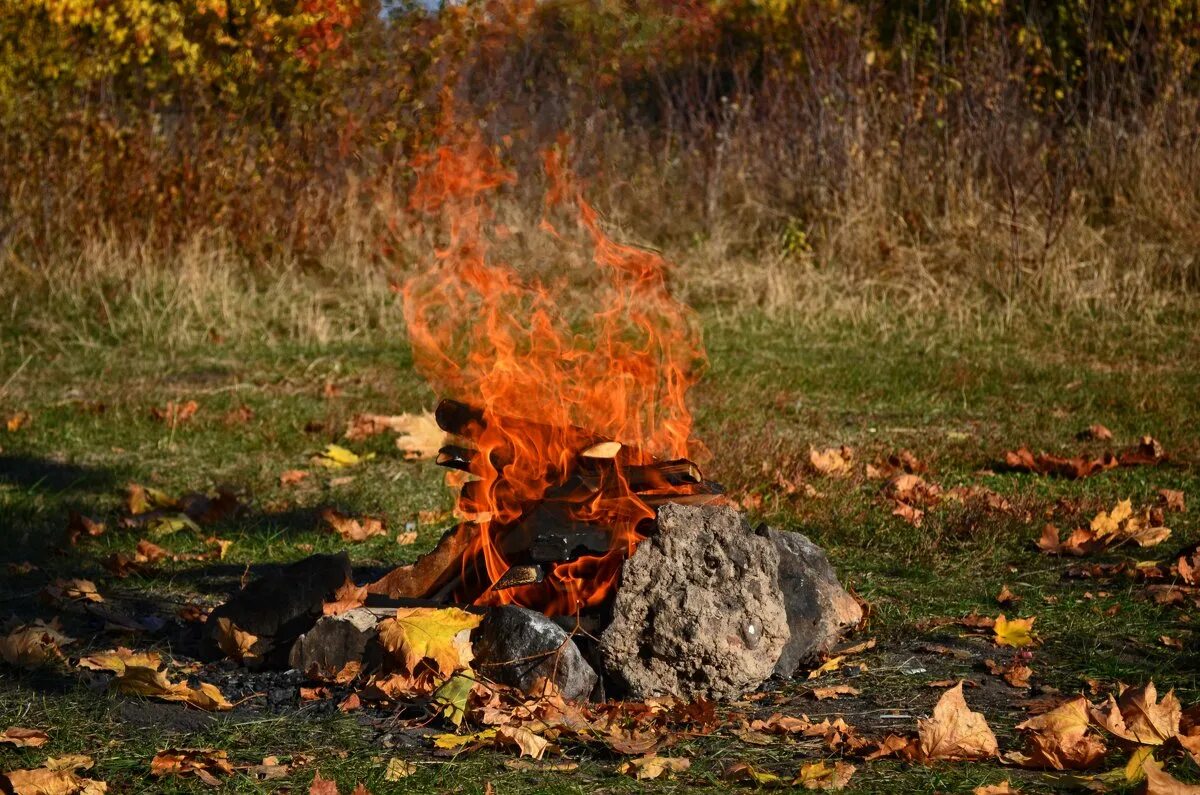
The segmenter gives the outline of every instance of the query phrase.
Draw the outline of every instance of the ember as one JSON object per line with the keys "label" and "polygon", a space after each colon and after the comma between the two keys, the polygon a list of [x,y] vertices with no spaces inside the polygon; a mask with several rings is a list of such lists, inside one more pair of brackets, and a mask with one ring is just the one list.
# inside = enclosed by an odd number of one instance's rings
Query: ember
{"label": "ember", "polygon": [[[411,278],[403,292],[409,334],[418,370],[445,396],[436,413],[439,426],[462,441],[442,449],[439,464],[468,474],[457,504],[463,524],[443,541],[439,563],[459,565],[452,577],[425,561],[425,592],[404,594],[485,605],[518,604],[552,615],[573,614],[606,602],[624,561],[654,525],[655,507],[666,501],[708,501],[721,491],[688,459],[692,418],[684,400],[705,361],[699,333],[688,309],[668,293],[666,262],[655,253],[615,243],[602,231],[597,213],[584,201],[554,151],[544,158],[549,184],[541,229],[563,247],[571,238],[550,220],[564,214],[573,221],[590,254],[591,269],[565,268],[551,280],[525,277],[493,251],[496,228],[488,200],[500,188],[515,181],[476,134],[459,131],[426,162],[412,199],[414,208],[442,219],[448,244],[437,252],[438,267]],[[588,280],[588,309],[579,306],[569,281]]]}

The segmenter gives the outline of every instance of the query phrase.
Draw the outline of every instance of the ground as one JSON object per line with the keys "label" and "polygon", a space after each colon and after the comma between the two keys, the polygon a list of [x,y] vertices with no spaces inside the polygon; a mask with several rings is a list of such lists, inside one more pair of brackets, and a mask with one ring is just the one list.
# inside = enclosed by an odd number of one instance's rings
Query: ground
{"label": "ground", "polygon": [[[841,717],[867,735],[912,729],[942,692],[928,683],[961,677],[980,684],[964,693],[1009,750],[1028,701],[1053,688],[1067,694],[1155,681],[1161,692],[1173,687],[1186,707],[1200,701],[1194,609],[1156,605],[1132,580],[1099,581],[1064,577],[1080,560],[1044,556],[1033,545],[1047,521],[1071,530],[1126,497],[1137,507],[1156,505],[1164,487],[1200,500],[1200,329],[1191,318],[1161,319],[1151,326],[1108,318],[1038,327],[982,322],[966,327],[946,321],[829,324],[704,313],[710,369],[695,392],[696,434],[709,447],[705,475],[724,483],[757,520],[804,532],[827,549],[844,582],[871,606],[869,624],[851,639],[877,642],[819,684],[853,683],[861,696],[817,702],[804,680],[773,685],[769,697],[725,707],[754,716],[767,711]],[[161,631],[119,636],[66,611],[63,622],[78,640],[67,655],[123,644],[186,656],[195,632],[173,618],[184,603],[218,604],[244,579],[269,566],[346,546],[320,528],[319,507],[386,517],[391,533],[350,547],[356,568],[384,567],[409,560],[434,544],[452,500],[432,462],[404,460],[384,434],[349,446],[377,457],[351,470],[312,468],[309,457],[340,436],[352,414],[427,410],[436,399],[414,372],[403,340],[378,333],[330,344],[210,340],[193,346],[105,338],[56,342],[8,333],[0,357],[0,405],[5,417],[28,411],[29,422],[0,436],[0,563],[36,565],[28,574],[7,568],[0,587],[0,617],[49,618],[63,612],[37,597],[58,576],[91,578],[108,600],[138,615],[167,619]],[[573,748],[578,771],[515,771],[494,751],[435,758],[424,739],[389,729],[378,711],[337,712],[332,701],[299,703],[292,680],[244,679],[227,664],[201,671],[241,704],[220,716],[109,693],[102,680],[67,665],[0,675],[0,724],[47,729],[52,743],[43,749],[0,748],[0,770],[38,766],[49,753],[89,753],[111,792],[204,791],[196,778],[150,779],[149,760],[165,747],[221,747],[240,763],[304,753],[310,760],[285,781],[257,782],[242,774],[229,779],[229,791],[306,791],[316,769],[348,791],[357,781],[378,792],[567,792],[727,790],[721,771],[737,760],[791,775],[802,762],[831,756],[818,739],[749,745],[728,733],[686,740],[663,753],[692,757],[692,768],[674,778],[645,784],[615,773],[618,758]],[[151,572],[117,578],[99,564],[113,552],[130,552],[144,531],[117,526],[131,481],[178,494],[233,484],[251,496],[247,515],[154,539],[173,552],[206,552],[209,533],[233,542],[224,558],[162,563]],[[1061,780],[988,762],[922,765],[883,760],[859,765],[850,792],[961,792],[1009,778],[1027,792],[1061,792]],[[862,467],[907,449],[929,468],[924,478],[941,486],[984,485],[1008,499],[1008,511],[946,504],[928,510],[919,529],[897,516]],[[1071,455],[1125,447],[1146,434],[1160,440],[1170,459],[1159,466],[1122,468],[1077,481],[1000,471],[1002,453],[1021,446]],[[1036,616],[1032,689],[1019,691],[986,672],[983,660],[1012,658],[983,634],[929,620],[973,614]],[[1174,560],[1174,553],[1200,538],[1195,506],[1164,516],[1173,535],[1157,548],[1125,548],[1094,560]],[[846,479],[820,476],[806,465],[810,448],[853,447],[855,473]],[[71,548],[61,542],[72,509],[105,522],[108,530]],[[153,408],[190,400],[200,404],[196,416],[174,428],[151,416]],[[396,755],[414,762],[418,772],[398,784],[384,781],[385,766]],[[1112,430],[1113,442],[1078,441],[1075,434],[1096,422]],[[1184,780],[1200,778],[1191,762],[1175,757],[1169,768]],[[282,486],[279,475],[292,468],[313,470],[302,483]],[[996,604],[1003,585],[1021,598],[1015,607]],[[419,534],[414,545],[394,541],[410,524]],[[936,644],[962,650],[957,656],[928,650]]]}

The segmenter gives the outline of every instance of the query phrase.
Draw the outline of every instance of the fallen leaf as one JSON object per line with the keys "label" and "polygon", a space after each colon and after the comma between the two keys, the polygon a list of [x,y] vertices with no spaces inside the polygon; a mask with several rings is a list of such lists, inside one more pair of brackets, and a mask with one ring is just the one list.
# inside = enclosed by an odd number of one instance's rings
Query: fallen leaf
{"label": "fallen leaf", "polygon": [[1153,759],[1153,755],[1148,755],[1142,760],[1141,769],[1145,777],[1145,786],[1142,795],[1200,795],[1200,785],[1187,784],[1179,781],[1164,770],[1162,764]]}
{"label": "fallen leaf", "polygon": [[973,791],[973,795],[1021,795],[1021,791],[1012,787],[1007,780],[999,784],[978,786]]}
{"label": "fallen leaf", "polygon": [[322,778],[319,772],[315,772],[309,791],[309,795],[339,795],[336,782]]}
{"label": "fallen leaf", "polygon": [[56,619],[47,624],[39,620],[32,624],[19,626],[0,638],[0,658],[10,665],[27,669],[33,669],[62,658],[61,646],[69,645],[75,641],[62,633]]}
{"label": "fallen leaf", "polygon": [[842,655],[833,657],[826,661],[820,666],[809,673],[807,679],[812,680],[817,678],[826,673],[832,672],[840,668],[844,663],[845,655]]}
{"label": "fallen leaf", "polygon": [[41,768],[9,771],[0,775],[0,789],[12,792],[16,795],[102,795],[107,792],[107,784],[102,781],[84,778],[74,771],[90,769],[94,763],[91,757],[80,755],[69,755],[61,757],[48,758]]}
{"label": "fallen leaf", "polygon": [[916,738],[898,736],[894,734],[889,734],[884,739],[877,742],[875,750],[865,755],[863,760],[868,761],[898,755],[910,757],[915,755],[917,742]]}
{"label": "fallen leaf", "polygon": [[1080,456],[1072,458],[1065,458],[1042,453],[1035,456],[1027,447],[1022,447],[1017,450],[1004,453],[1003,467],[1011,471],[1026,472],[1042,475],[1053,475],[1073,479],[1088,477],[1116,467],[1122,463],[1109,452],[1097,459],[1090,459]]}
{"label": "fallen leaf", "polygon": [[321,513],[321,518],[327,530],[337,534],[346,542],[361,542],[372,537],[387,534],[382,519],[366,517],[360,520],[342,514],[332,508],[325,508]]}
{"label": "fallen leaf", "polygon": [[1163,488],[1157,492],[1162,503],[1167,510],[1175,512],[1186,512],[1185,496],[1183,491]]}
{"label": "fallen leaf", "polygon": [[108,671],[119,675],[124,673],[126,667],[130,665],[158,669],[161,665],[161,656],[155,652],[136,652],[124,647],[118,647],[117,649],[93,654],[80,658],[78,667],[90,670]]}
{"label": "fallen leaf", "polygon": [[1021,599],[1012,592],[1005,583],[996,597],[996,602],[1002,606],[1010,606],[1014,605],[1021,600]]}
{"label": "fallen leaf", "polygon": [[793,786],[798,786],[811,790],[826,790],[835,791],[844,789],[856,769],[854,765],[839,761],[831,767],[823,761],[803,764],[792,782]]}
{"label": "fallen leaf", "polygon": [[243,404],[226,413],[222,418],[222,422],[227,426],[233,426],[244,425],[254,418],[255,412],[249,407]]}
{"label": "fallen leaf", "polygon": [[280,474],[279,480],[281,486],[295,485],[310,476],[309,471],[292,469],[293,470],[287,470]]}
{"label": "fallen leaf", "polygon": [[1112,432],[1104,426],[1100,424],[1093,424],[1079,433],[1076,437],[1082,440],[1107,441],[1112,440],[1113,436]]}
{"label": "fallen leaf", "polygon": [[1089,712],[1090,706],[1086,698],[1080,696],[1062,704],[1054,709],[1018,724],[1016,729],[1024,733],[1026,741],[1025,755],[1021,762],[1023,766],[1059,770],[1082,770],[1091,768],[1103,759],[1107,752],[1104,740],[1090,730],[1091,720]]}
{"label": "fallen leaf", "polygon": [[1017,688],[1025,688],[1029,686],[1029,680],[1033,672],[1029,666],[1017,659],[1010,661],[1007,665],[998,663],[988,658],[984,663],[991,674],[1002,678],[1010,685]]}
{"label": "fallen leaf", "polygon": [[418,535],[416,531],[409,531],[398,533],[396,540],[398,545],[410,545],[416,542]]}
{"label": "fallen leaf", "polygon": [[455,734],[441,734],[433,736],[433,743],[435,747],[446,750],[456,750],[472,744],[482,744],[490,741],[497,735],[497,729],[491,728],[476,733],[463,735]]}
{"label": "fallen leaf", "polygon": [[433,702],[441,708],[443,716],[458,728],[465,718],[470,694],[476,683],[475,678],[467,673],[460,673],[452,676],[433,692]]}
{"label": "fallen leaf", "polygon": [[338,469],[356,466],[375,457],[374,452],[361,456],[345,448],[335,444],[328,444],[325,450],[312,458],[314,464],[331,469]]}
{"label": "fallen leaf", "polygon": [[931,719],[918,719],[918,757],[924,761],[949,760],[980,760],[995,756],[998,752],[997,740],[982,714],[970,711],[965,701],[961,683],[943,694],[934,708]]}
{"label": "fallen leaf", "polygon": [[384,647],[408,672],[413,673],[422,660],[430,660],[436,670],[448,675],[469,663],[472,657],[468,640],[469,631],[480,624],[482,617],[457,608],[433,608],[418,607],[398,609],[395,617],[378,623],[379,639]]}
{"label": "fallen leaf", "polygon": [[222,785],[219,776],[228,776],[234,772],[234,766],[229,762],[225,751],[210,749],[167,749],[157,753],[150,763],[151,775],[157,778],[165,776],[186,776],[193,775],[209,786],[218,787]]}
{"label": "fallen leaf", "polygon": [[801,733],[811,728],[813,724],[807,717],[786,716],[779,713],[775,713],[766,720],[754,720],[749,725],[750,731],[780,734]]}
{"label": "fallen leaf", "polygon": [[238,628],[230,618],[221,617],[216,620],[215,640],[222,653],[234,661],[245,664],[252,664],[260,659],[260,654],[254,650],[256,645],[263,646],[256,635]]}
{"label": "fallen leaf", "polygon": [[199,410],[199,404],[194,399],[184,402],[168,401],[164,407],[152,407],[151,412],[152,418],[165,424],[173,430],[183,423],[192,419]]}
{"label": "fallen leaf", "polygon": [[727,767],[723,777],[730,781],[750,781],[757,785],[767,787],[782,787],[786,780],[776,774],[760,770],[748,763],[740,762]]}
{"label": "fallen leaf", "polygon": [[898,502],[891,514],[897,516],[905,521],[914,527],[922,527],[924,512],[920,509],[906,503]]}
{"label": "fallen leaf", "polygon": [[66,543],[70,546],[75,547],[82,537],[98,537],[106,531],[105,525],[94,520],[76,511],[70,511],[65,532]]}
{"label": "fallen leaf", "polygon": [[299,692],[300,700],[306,702],[310,701],[325,700],[333,697],[333,693],[329,688],[324,686],[316,686],[314,687],[300,687]]}
{"label": "fallen leaf", "polygon": [[26,411],[17,411],[6,418],[5,422],[6,428],[9,433],[15,433],[23,427],[27,426],[31,420],[31,414]]}
{"label": "fallen leaf", "polygon": [[72,602],[83,602],[100,603],[104,601],[103,597],[98,593],[95,583],[89,580],[79,579],[65,579],[59,578],[43,589],[42,594],[44,600],[51,604],[61,607]]}
{"label": "fallen leaf", "polygon": [[1036,641],[1032,630],[1032,626],[1037,617],[1024,618],[1017,618],[1009,620],[1002,614],[995,619],[994,629],[994,642],[999,646],[1009,646],[1015,648],[1021,648],[1031,645]]}
{"label": "fallen leaf", "polygon": [[1154,466],[1164,461],[1167,457],[1163,446],[1153,437],[1147,435],[1141,437],[1138,444],[1128,448],[1118,454],[1117,458],[1121,466]]}
{"label": "fallen leaf", "polygon": [[412,763],[398,757],[392,757],[386,766],[384,776],[385,781],[394,782],[412,775],[417,772],[417,767]]}
{"label": "fallen leaf", "polygon": [[629,775],[638,780],[654,780],[665,774],[684,772],[690,768],[690,759],[682,757],[662,757],[654,755],[627,760],[616,769],[618,773]]}
{"label": "fallen leaf", "polygon": [[341,712],[346,713],[360,709],[362,705],[360,696],[356,693],[351,693],[339,703],[337,708]]}
{"label": "fallen leaf", "polygon": [[849,475],[852,471],[853,453],[852,449],[845,446],[835,448],[831,447],[820,450],[810,447],[809,458],[810,464],[815,471],[821,475],[833,477],[841,477]]}
{"label": "fallen leaf", "polygon": [[49,741],[49,735],[42,730],[17,727],[10,727],[0,734],[0,744],[8,744],[18,747],[30,747],[35,748],[40,747]]}
{"label": "fallen leaf", "polygon": [[518,726],[504,726],[497,729],[495,740],[497,745],[504,746],[515,746],[519,751],[519,756],[527,756],[537,760],[541,759],[546,751],[550,746],[549,742],[526,728]]}
{"label": "fallen leaf", "polygon": [[1153,681],[1142,687],[1124,689],[1118,698],[1109,695],[1105,710],[1093,709],[1090,714],[1097,725],[1121,739],[1142,745],[1160,745],[1179,734],[1182,709],[1172,690],[1159,701]]}
{"label": "fallen leaf", "polygon": [[166,674],[152,666],[132,665],[127,662],[125,669],[111,682],[111,687],[119,692],[144,696],[172,702],[184,702],[205,710],[227,710],[232,708],[232,704],[227,701],[216,686],[206,683],[200,683],[195,687],[190,686],[187,682],[171,683]]}
{"label": "fallen leaf", "polygon": [[843,684],[820,688],[815,688],[810,692],[812,696],[818,700],[835,699],[842,695],[859,695],[861,691],[849,685]]}
{"label": "fallen leaf", "polygon": [[333,593],[333,600],[324,603],[322,609],[323,615],[337,615],[359,607],[363,606],[367,597],[367,586],[356,586],[352,579],[348,579]]}

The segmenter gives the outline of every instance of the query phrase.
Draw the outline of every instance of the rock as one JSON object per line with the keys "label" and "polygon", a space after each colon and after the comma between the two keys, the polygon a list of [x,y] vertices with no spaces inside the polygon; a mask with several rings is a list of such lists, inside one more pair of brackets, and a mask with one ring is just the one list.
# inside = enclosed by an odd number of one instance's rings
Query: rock
{"label": "rock", "polygon": [[309,630],[322,614],[323,602],[352,576],[349,556],[344,552],[336,555],[313,555],[255,580],[210,614],[204,625],[202,640],[202,653],[212,660],[224,656],[220,646],[221,619],[226,618],[237,628],[257,637],[252,647],[253,656],[246,659],[252,667],[281,667],[286,663],[292,643],[301,634]]}
{"label": "rock", "polygon": [[801,663],[829,650],[847,630],[858,624],[863,617],[861,606],[840,584],[833,568],[823,550],[802,534],[766,528],[765,532],[780,553],[779,580],[783,594],[791,635],[773,672],[780,677],[791,677]]}
{"label": "rock", "polygon": [[323,616],[304,634],[298,637],[292,645],[288,660],[288,666],[305,674],[323,678],[332,678],[350,662],[364,662],[369,650],[376,651],[370,642],[377,637],[377,625],[381,617],[378,610],[370,608],[357,608],[335,616]]}
{"label": "rock", "polygon": [[779,553],[771,540],[754,534],[740,515],[730,507],[667,504],[658,510],[658,533],[640,543],[634,554],[625,562],[613,608],[613,621],[600,636],[599,650],[606,672],[625,696],[638,699],[667,694],[683,697],[734,698],[769,678],[790,636],[783,595],[778,583]]}
{"label": "rock", "polygon": [[516,687],[527,693],[532,692],[540,679],[550,679],[556,684],[564,697],[575,700],[587,699],[597,682],[598,677],[567,632],[556,623],[539,612],[510,605],[491,609],[481,623],[472,633],[474,659],[473,666],[484,676],[494,681]]}

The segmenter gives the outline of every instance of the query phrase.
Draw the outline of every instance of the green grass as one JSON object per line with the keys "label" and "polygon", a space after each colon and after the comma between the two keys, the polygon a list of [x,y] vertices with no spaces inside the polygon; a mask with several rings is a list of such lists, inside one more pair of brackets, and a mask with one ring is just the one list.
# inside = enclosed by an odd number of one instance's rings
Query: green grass
{"label": "green grass", "polygon": [[[866,671],[836,673],[829,681],[853,681],[864,695],[845,705],[846,720],[868,734],[912,728],[938,697],[931,680],[965,676],[985,685],[965,692],[1011,749],[1024,695],[983,672],[981,658],[1004,655],[953,627],[921,630],[922,619],[1001,611],[993,599],[1005,583],[1023,599],[1014,612],[1034,616],[1043,643],[1034,653],[1034,685],[1077,693],[1088,679],[1175,687],[1185,706],[1200,701],[1194,611],[1157,606],[1140,597],[1140,584],[1063,579],[1062,572],[1077,561],[1043,557],[1030,546],[1047,520],[1069,529],[1126,496],[1138,506],[1155,502],[1157,488],[1176,488],[1200,501],[1200,334],[1192,317],[1141,328],[1135,320],[998,331],[949,327],[927,319],[875,327],[748,318],[726,319],[709,314],[706,329],[711,368],[695,393],[696,434],[711,451],[704,470],[736,495],[762,498],[754,517],[804,532],[826,547],[841,575],[874,608],[867,632],[879,645],[859,657]],[[359,469],[314,473],[299,486],[281,487],[280,472],[302,467],[360,411],[395,413],[431,407],[435,397],[414,373],[402,339],[374,332],[349,342],[314,345],[239,342],[162,346],[119,339],[56,345],[6,334],[0,354],[0,411],[32,413],[29,426],[0,435],[0,564],[30,560],[40,570],[1,578],[0,616],[53,616],[35,596],[55,576],[91,577],[103,592],[171,617],[175,605],[195,600],[216,604],[254,567],[340,548],[340,540],[318,530],[317,507],[386,516],[393,535],[425,511],[447,511],[453,500],[432,463],[404,461],[383,435],[352,446],[378,455]],[[581,768],[568,774],[509,770],[500,754],[482,753],[446,760],[405,745],[355,716],[307,711],[281,716],[253,702],[213,724],[180,731],[139,728],[122,718],[125,701],[66,668],[45,673],[0,672],[0,724],[45,727],[53,739],[43,750],[0,749],[0,769],[35,766],[48,755],[88,752],[114,791],[204,791],[196,779],[150,780],[147,765],[157,749],[218,746],[240,763],[304,753],[314,760],[285,783],[233,778],[230,791],[304,790],[316,768],[348,789],[359,780],[375,791],[482,792],[489,781],[499,793],[636,791],[643,785],[614,773],[618,761],[585,749],[568,749]],[[125,483],[140,482],[176,494],[233,484],[252,495],[248,514],[205,529],[233,543],[225,560],[162,564],[154,574],[117,580],[98,564],[113,551],[130,551],[141,533],[116,527]],[[896,519],[861,464],[908,448],[930,468],[926,478],[943,486],[982,484],[1007,497],[1015,510],[1003,514],[950,505],[929,510],[920,529]],[[1172,458],[1166,466],[1117,470],[1078,482],[997,472],[992,467],[1005,450],[1019,447],[1070,453],[1132,444],[1143,433],[1159,438]],[[850,786],[856,792],[959,792],[1009,777],[1032,793],[1060,791],[1053,779],[989,764],[906,765],[883,761],[861,765]],[[727,763],[744,759],[783,773],[827,753],[813,742],[754,747],[721,735],[683,743],[668,752],[693,756],[693,769],[655,790],[727,789],[719,774]],[[380,537],[351,548],[356,567],[388,566],[410,560],[434,543],[443,526],[430,523],[411,547]],[[1195,508],[1166,516],[1174,535],[1160,547],[1105,556],[1170,561],[1177,549],[1200,539]],[[844,481],[818,477],[803,467],[810,447],[853,446],[857,475]],[[71,509],[108,521],[107,533],[63,551],[60,540]],[[150,417],[152,407],[189,398],[202,405],[195,419],[173,430]],[[796,686],[783,689],[784,710],[820,715],[840,713],[839,701],[813,702]],[[387,758],[412,758],[419,772],[399,785],[382,780]],[[175,552],[203,552],[202,537],[187,530],[157,541]],[[928,643],[960,643],[974,655],[965,661],[920,651]],[[1101,422],[1117,436],[1113,443],[1077,442],[1076,431]],[[143,640],[92,633],[68,653]],[[227,425],[223,416],[244,404],[255,413],[245,425]],[[774,484],[780,479],[811,487],[790,495]],[[1162,635],[1184,638],[1183,652],[1160,644]],[[1172,768],[1183,778],[1197,777],[1187,762]],[[913,717],[882,721],[891,712]]]}

